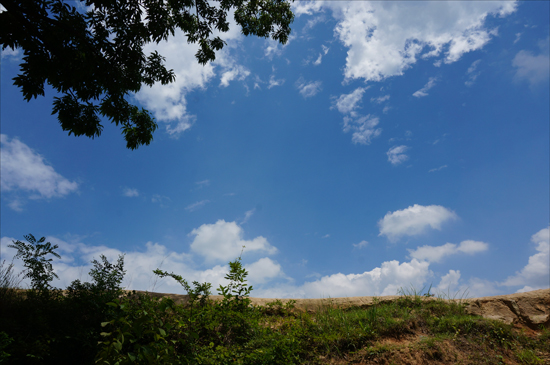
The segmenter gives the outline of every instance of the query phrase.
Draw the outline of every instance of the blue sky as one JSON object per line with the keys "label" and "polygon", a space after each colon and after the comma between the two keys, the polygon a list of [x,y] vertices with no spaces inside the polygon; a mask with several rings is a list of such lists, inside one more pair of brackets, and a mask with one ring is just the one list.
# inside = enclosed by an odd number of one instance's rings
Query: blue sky
{"label": "blue sky", "polygon": [[264,39],[243,37],[235,26],[224,37],[228,44],[213,63],[203,67],[194,60],[195,49],[180,33],[164,44],[146,46],[148,51],[158,49],[177,76],[175,84],[145,88],[131,98],[152,112],[160,126],[151,145],[128,151],[119,129],[106,122],[103,134],[94,140],[66,135],[51,112],[53,93],[27,103],[11,80],[17,74],[22,52],[9,50],[1,54],[1,256],[9,262],[15,254],[7,245],[29,233],[58,245],[62,259],[53,262],[60,279],[52,284],[63,288],[75,279],[86,280],[91,260],[103,253],[113,261],[125,252],[125,288],[180,293],[184,290],[170,279],[155,280],[151,271],[159,267],[199,282],[223,283],[228,265],[246,247],[242,257],[254,289],[251,296],[309,298],[397,294],[399,288],[425,289],[476,296],[504,294],[550,287],[549,250],[549,155],[549,2],[506,1],[468,2],[319,2],[301,2],[292,5],[296,15],[290,40],[285,47]]}

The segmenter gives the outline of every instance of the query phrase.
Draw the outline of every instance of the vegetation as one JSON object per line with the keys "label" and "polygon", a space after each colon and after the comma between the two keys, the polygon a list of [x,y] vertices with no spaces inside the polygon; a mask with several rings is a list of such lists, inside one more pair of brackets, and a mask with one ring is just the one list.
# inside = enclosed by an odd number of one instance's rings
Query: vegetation
{"label": "vegetation", "polygon": [[[92,260],[91,283],[75,281],[64,292],[46,285],[53,272],[44,267],[51,275],[45,275],[40,265],[28,265],[27,277],[46,278],[45,282],[26,291],[18,290],[11,285],[18,282],[10,266],[0,268],[3,298],[0,314],[0,363],[13,364],[286,364],[341,364],[345,363],[380,364],[427,363],[450,364],[547,364],[550,357],[549,341],[550,331],[546,329],[530,336],[502,323],[466,314],[462,302],[430,298],[433,294],[402,291],[398,300],[390,303],[377,302],[369,308],[341,308],[325,305],[310,313],[298,310],[292,300],[284,304],[279,299],[262,307],[253,307],[248,297],[253,288],[246,283],[247,272],[242,266],[240,257],[230,263],[229,284],[218,289],[222,299],[213,301],[210,295],[211,284],[194,282],[192,286],[178,274],[155,270],[159,277],[170,277],[179,282],[190,295],[186,305],[176,304],[171,298],[156,298],[145,293],[123,292],[120,286],[124,275],[122,256],[112,265],[103,255],[100,261]],[[41,241],[16,246],[23,259],[27,253],[36,252]],[[48,245],[50,254],[55,256],[54,247]]]}
{"label": "vegetation", "polygon": [[168,84],[175,80],[174,72],[165,68],[163,56],[156,51],[146,56],[142,48],[149,43],[158,43],[181,31],[185,35],[188,43],[198,43],[199,49],[195,57],[203,65],[215,59],[215,53],[224,47],[223,33],[229,30],[228,14],[234,14],[235,21],[244,35],[254,35],[287,43],[293,17],[288,0],[220,0],[212,2],[207,0],[173,0],[161,1],[139,0],[86,0],[81,3],[64,0],[2,0],[2,5],[8,10],[0,13],[0,43],[2,48],[21,48],[25,52],[19,74],[14,79],[14,84],[20,88],[26,101],[45,94],[45,83],[62,95],[54,98],[52,114],[56,114],[63,130],[76,136],[84,135],[93,138],[100,135],[103,128],[100,117],[104,117],[121,127],[128,148],[133,149],[149,144],[157,125],[149,112],[128,102],[128,96],[139,91],[143,84],[150,86],[157,82]]}

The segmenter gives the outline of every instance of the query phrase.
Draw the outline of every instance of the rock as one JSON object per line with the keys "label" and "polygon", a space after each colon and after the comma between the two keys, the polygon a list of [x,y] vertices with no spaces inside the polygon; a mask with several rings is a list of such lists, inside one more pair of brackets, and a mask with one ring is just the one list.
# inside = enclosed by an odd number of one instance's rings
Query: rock
{"label": "rock", "polygon": [[485,318],[495,319],[510,324],[528,327],[535,330],[541,327],[550,328],[550,289],[542,289],[529,292],[489,297],[484,297],[467,300],[466,312],[475,315],[479,315]]}

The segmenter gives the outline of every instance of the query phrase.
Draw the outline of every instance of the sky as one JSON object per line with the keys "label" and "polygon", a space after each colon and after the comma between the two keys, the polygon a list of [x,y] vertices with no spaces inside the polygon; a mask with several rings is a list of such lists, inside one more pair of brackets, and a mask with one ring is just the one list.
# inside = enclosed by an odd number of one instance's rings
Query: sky
{"label": "sky", "polygon": [[[11,80],[17,75],[23,52],[9,49],[1,54],[1,165],[1,259],[11,263],[16,251],[8,245],[30,233],[59,246],[52,265],[59,278],[51,284],[62,289],[76,279],[87,280],[92,260],[104,255],[112,262],[125,254],[124,288],[183,294],[183,288],[171,278],[158,279],[151,271],[158,268],[181,275],[187,280],[212,283],[214,290],[225,281],[229,263],[242,255],[253,297],[282,298],[316,298],[394,295],[403,290],[437,293],[453,297],[476,297],[515,293],[550,287],[549,229],[550,211],[549,1],[383,1],[302,1],[293,3],[295,17],[289,42],[284,46],[264,38],[244,37],[234,25],[223,37],[227,44],[213,63],[201,67],[193,56],[197,49],[179,32],[165,43],[146,45],[147,53],[158,49],[176,75],[175,83],[144,88],[129,99],[152,112],[159,125],[151,145],[129,151],[119,129],[108,122],[99,138],[67,136],[51,111],[54,92],[48,88],[45,96],[26,102]],[[17,270],[23,269],[21,260],[14,260]]]}

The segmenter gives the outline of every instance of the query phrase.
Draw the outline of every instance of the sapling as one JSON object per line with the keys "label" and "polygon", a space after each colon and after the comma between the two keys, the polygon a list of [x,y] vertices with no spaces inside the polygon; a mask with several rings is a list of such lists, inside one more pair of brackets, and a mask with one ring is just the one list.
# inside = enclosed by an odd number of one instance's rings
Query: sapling
{"label": "sapling", "polygon": [[53,245],[49,242],[45,243],[45,236],[37,241],[33,235],[30,234],[23,237],[29,242],[28,244],[19,240],[13,241],[13,245],[8,245],[8,247],[14,248],[18,251],[15,258],[21,258],[26,268],[24,278],[29,278],[31,281],[31,288],[42,293],[53,287],[50,284],[54,277],[59,278],[57,274],[54,273],[52,263],[51,265],[52,258],[45,258],[50,254],[58,258],[61,256],[55,252],[59,245]]}

